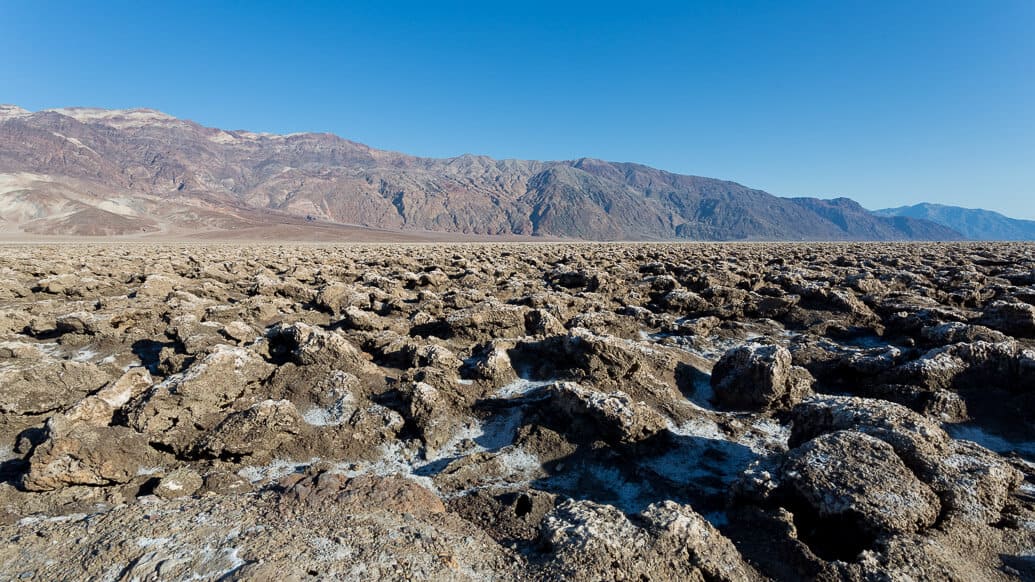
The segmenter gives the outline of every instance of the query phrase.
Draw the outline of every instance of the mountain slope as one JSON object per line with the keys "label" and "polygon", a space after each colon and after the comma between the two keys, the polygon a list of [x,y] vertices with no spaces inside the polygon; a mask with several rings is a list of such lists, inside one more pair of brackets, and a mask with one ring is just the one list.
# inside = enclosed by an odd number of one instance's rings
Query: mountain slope
{"label": "mountain slope", "polygon": [[999,213],[992,211],[926,203],[916,205],[877,210],[873,213],[884,216],[907,217],[926,220],[940,224],[959,232],[966,238],[974,240],[1002,240],[1025,241],[1035,240],[1035,221],[1009,218]]}
{"label": "mountain slope", "polygon": [[550,162],[494,159],[470,155],[446,159],[422,158],[376,149],[328,134],[277,135],[209,128],[152,110],[55,109],[33,113],[13,106],[0,106],[0,231],[92,235],[159,232],[218,231],[260,228],[267,223],[359,226],[396,232],[442,232],[463,235],[529,235],[601,240],[760,240],[957,239],[959,234],[935,223],[878,217],[851,203],[779,198],[732,182],[670,173],[640,165],[587,159]]}
{"label": "mountain slope", "polygon": [[812,198],[793,198],[794,202],[809,209],[837,225],[853,239],[870,240],[920,239],[939,238],[957,238],[959,235],[949,227],[944,227],[940,233],[932,227],[931,222],[920,218],[900,216],[876,216],[856,202],[847,198],[839,198],[828,200]]}

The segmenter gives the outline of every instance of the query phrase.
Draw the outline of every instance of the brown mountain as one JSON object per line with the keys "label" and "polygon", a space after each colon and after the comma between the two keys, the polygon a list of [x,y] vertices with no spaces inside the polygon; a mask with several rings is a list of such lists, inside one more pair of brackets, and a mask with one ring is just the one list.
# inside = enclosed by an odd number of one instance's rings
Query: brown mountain
{"label": "brown mountain", "polygon": [[164,234],[259,232],[287,225],[296,236],[318,230],[331,238],[349,228],[379,229],[371,237],[435,232],[456,235],[529,235],[601,240],[698,240],[765,239],[771,240],[960,239],[955,231],[925,220],[879,217],[847,200],[784,199],[728,181],[674,174],[641,165],[586,159],[552,162],[495,159],[469,155],[446,159],[432,159],[379,150],[329,134],[274,135],[209,128],[152,110],[54,109],[34,113],[12,106],[0,106],[0,232],[73,235]]}

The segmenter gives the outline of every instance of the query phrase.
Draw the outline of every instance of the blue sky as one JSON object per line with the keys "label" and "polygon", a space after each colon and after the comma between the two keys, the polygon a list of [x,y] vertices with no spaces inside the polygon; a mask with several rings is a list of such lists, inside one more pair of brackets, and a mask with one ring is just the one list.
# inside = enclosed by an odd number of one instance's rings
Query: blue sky
{"label": "blue sky", "polygon": [[735,180],[783,196],[852,197],[871,209],[927,201],[988,208],[1035,220],[1035,0],[643,2],[280,2],[61,2],[0,0],[0,100],[34,110],[58,106],[150,107],[216,127],[280,132],[328,131],[381,148],[438,158],[474,152],[500,158],[569,159],[584,156],[643,163],[673,171]]}

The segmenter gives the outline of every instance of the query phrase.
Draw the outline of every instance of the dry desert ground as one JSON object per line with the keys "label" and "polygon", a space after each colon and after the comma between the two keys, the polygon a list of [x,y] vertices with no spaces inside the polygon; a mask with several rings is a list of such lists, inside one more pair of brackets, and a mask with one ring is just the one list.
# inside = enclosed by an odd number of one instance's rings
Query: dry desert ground
{"label": "dry desert ground", "polygon": [[117,244],[8,244],[0,252],[0,580],[272,580],[349,579],[512,580],[1035,580],[1035,245],[987,243],[919,244],[188,244],[129,241]]}

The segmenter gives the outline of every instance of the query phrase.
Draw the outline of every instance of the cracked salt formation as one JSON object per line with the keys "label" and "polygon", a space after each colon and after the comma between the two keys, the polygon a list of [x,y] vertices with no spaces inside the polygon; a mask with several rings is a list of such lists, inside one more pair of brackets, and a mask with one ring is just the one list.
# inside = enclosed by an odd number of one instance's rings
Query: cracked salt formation
{"label": "cracked salt formation", "polygon": [[[1031,245],[976,244],[676,245],[219,246],[173,245],[7,247],[0,264],[0,536],[0,579],[28,573],[39,579],[336,579],[707,579],[712,580],[1035,579],[1035,534],[1035,340],[1027,323],[1035,262]],[[219,134],[215,140],[247,144],[248,135]]]}

